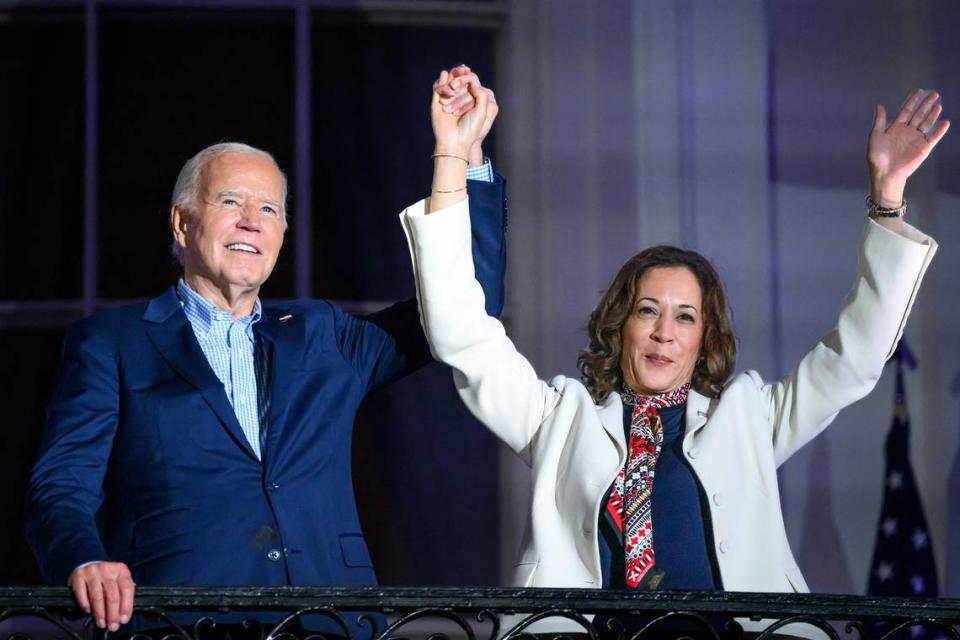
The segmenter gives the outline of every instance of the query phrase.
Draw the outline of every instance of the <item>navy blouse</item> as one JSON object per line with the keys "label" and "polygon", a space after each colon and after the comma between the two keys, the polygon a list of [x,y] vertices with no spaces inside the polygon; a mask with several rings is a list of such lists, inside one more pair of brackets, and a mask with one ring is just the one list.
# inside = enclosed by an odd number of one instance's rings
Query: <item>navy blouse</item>
{"label": "navy blouse", "polygon": [[[705,493],[682,451],[684,428],[685,404],[659,410],[664,433],[663,443],[655,470],[654,489],[652,493],[652,515],[656,569],[664,574],[656,589],[712,590],[723,589],[714,551],[709,507]],[[598,531],[603,589],[625,589],[624,566],[624,553],[622,536],[604,515],[611,485],[601,504]],[[629,442],[630,424],[633,407],[624,405],[624,433]]]}

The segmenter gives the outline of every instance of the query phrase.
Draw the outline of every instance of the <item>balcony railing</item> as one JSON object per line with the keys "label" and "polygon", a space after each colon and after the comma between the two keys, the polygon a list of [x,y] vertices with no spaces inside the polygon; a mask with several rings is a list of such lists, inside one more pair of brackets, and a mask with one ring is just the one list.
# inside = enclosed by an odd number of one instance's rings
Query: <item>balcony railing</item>
{"label": "balcony railing", "polygon": [[[232,625],[244,628],[245,637],[266,640],[318,639],[340,636],[354,640],[384,640],[394,638],[489,640],[528,637],[532,633],[552,636],[641,640],[648,638],[765,639],[784,634],[838,640],[890,640],[897,638],[960,640],[960,599],[877,598],[831,595],[695,592],[622,593],[580,589],[402,588],[138,588],[135,605],[136,620],[146,621],[135,630],[121,629],[119,636],[160,640],[206,640]],[[0,640],[83,639],[99,635],[89,619],[81,614],[66,588],[42,587],[0,587]],[[604,622],[592,622],[595,615]]]}

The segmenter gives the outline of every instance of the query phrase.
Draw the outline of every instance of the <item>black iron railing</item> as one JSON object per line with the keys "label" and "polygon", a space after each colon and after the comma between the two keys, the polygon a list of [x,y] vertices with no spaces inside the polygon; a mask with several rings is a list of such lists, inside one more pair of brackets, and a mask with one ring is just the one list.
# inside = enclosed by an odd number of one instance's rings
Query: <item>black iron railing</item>
{"label": "black iron railing", "polygon": [[[896,639],[960,640],[960,600],[857,597],[853,596],[706,592],[660,592],[629,594],[580,589],[562,590],[467,588],[138,588],[135,624],[112,635],[157,640],[206,640],[232,637],[222,631],[234,629],[233,637],[267,640],[344,637],[353,640],[413,639],[515,640],[533,633],[552,637],[580,635],[594,639],[631,640],[685,638],[716,640],[747,638],[762,640],[782,635],[839,640],[890,640]],[[101,635],[79,610],[65,588],[38,587],[34,588],[0,588],[0,640],[83,640]]]}

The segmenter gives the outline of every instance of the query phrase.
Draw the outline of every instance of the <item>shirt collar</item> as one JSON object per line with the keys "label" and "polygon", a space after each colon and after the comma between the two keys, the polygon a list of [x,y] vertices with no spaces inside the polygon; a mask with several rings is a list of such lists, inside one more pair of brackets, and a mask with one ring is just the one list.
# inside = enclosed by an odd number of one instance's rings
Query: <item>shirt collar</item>
{"label": "shirt collar", "polygon": [[[196,292],[183,279],[179,278],[176,288],[180,303],[188,319],[195,330],[204,335],[210,331],[214,321],[224,321],[228,323],[233,322],[231,313],[217,308],[214,304]],[[258,296],[255,301],[253,313],[239,318],[236,321],[244,325],[248,336],[252,338],[253,325],[260,320],[262,313],[262,307]]]}

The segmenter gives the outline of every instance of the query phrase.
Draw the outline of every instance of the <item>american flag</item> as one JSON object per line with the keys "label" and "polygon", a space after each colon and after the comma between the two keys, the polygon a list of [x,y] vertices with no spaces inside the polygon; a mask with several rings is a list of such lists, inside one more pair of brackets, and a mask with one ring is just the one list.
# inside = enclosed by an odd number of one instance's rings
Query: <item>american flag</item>
{"label": "american flag", "polygon": [[[868,586],[868,595],[932,597],[938,596],[936,568],[931,540],[919,492],[911,466],[909,453],[910,427],[905,394],[904,367],[915,368],[916,362],[902,341],[895,355],[896,385],[893,421],[885,442],[884,497],[876,536]],[[924,633],[920,627],[912,627],[909,634],[916,639]]]}

